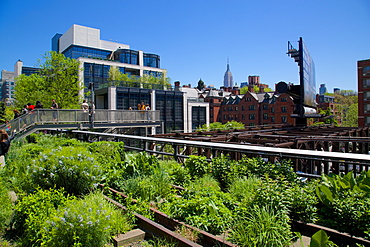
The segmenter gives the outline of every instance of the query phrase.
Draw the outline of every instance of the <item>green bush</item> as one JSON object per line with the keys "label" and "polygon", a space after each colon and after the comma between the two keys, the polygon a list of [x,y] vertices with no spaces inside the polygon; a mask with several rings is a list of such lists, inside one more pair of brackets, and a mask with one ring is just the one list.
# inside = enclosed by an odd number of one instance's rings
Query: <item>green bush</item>
{"label": "green bush", "polygon": [[232,241],[240,246],[244,246],[248,247],[253,246],[279,247],[284,246],[289,246],[290,242],[292,238],[290,230],[289,219],[288,215],[282,211],[275,211],[272,207],[255,205],[248,210],[245,216],[240,216],[236,223],[231,232],[231,237]]}
{"label": "green bush", "polygon": [[63,207],[67,201],[69,197],[65,197],[63,190],[48,189],[50,190],[38,190],[34,193],[26,196],[20,199],[20,201],[16,204],[14,213],[13,224],[17,234],[20,238],[23,246],[30,246],[35,245],[40,242],[41,236],[41,231],[44,224],[47,219],[54,213],[58,207]]}
{"label": "green bush", "polygon": [[132,228],[131,219],[125,215],[122,214],[120,210],[115,209],[114,206],[103,198],[102,194],[98,193],[88,194],[84,199],[77,199],[69,201],[64,207],[59,207],[58,211],[46,222],[42,232],[42,246],[60,247],[69,246],[80,246],[101,247],[108,243],[113,235],[126,232]]}
{"label": "green bush", "polygon": [[190,155],[188,159],[186,159],[184,166],[188,169],[189,173],[192,178],[201,177],[205,175],[206,174],[211,172],[211,169],[210,162],[207,161],[205,156],[200,156]]}
{"label": "green bush", "polygon": [[64,146],[54,149],[45,151],[39,155],[39,157],[32,162],[27,168],[30,179],[35,187],[38,186],[45,189],[54,187],[59,188],[63,188],[67,193],[75,195],[82,195],[94,189],[101,180],[102,171],[99,165],[96,161],[93,154],[89,152],[83,147],[76,147]]}
{"label": "green bush", "polygon": [[176,185],[183,186],[191,180],[191,177],[188,170],[185,167],[178,163],[174,161],[159,161],[160,167],[161,168],[165,170],[169,175],[173,184]]}
{"label": "green bush", "polygon": [[232,198],[226,193],[221,192],[216,181],[208,176],[194,181],[186,190],[181,192],[181,197],[177,197],[173,196],[161,205],[160,210],[172,217],[178,220],[183,221],[191,225],[199,228],[213,234],[219,234],[229,229],[233,223],[233,211],[235,208]]}
{"label": "green bush", "polygon": [[135,177],[125,180],[122,185],[119,189],[124,191],[124,193],[130,196],[135,199],[139,199],[149,202],[154,202],[156,203],[167,197],[173,190],[170,177],[163,169],[158,168],[154,170],[153,175]]}
{"label": "green bush", "polygon": [[239,203],[243,205],[250,205],[254,198],[258,188],[260,187],[262,183],[261,179],[258,178],[254,176],[251,176],[247,177],[241,177],[243,178],[236,177],[232,182],[229,187],[229,192],[232,197]]}
{"label": "green bush", "polygon": [[323,175],[320,182],[316,188],[316,192],[317,196],[320,200],[319,208],[320,224],[361,237],[368,236],[367,233],[370,228],[370,171],[365,171],[355,178],[353,173],[351,172],[343,176],[339,175],[331,174],[329,176]]}
{"label": "green bush", "polygon": [[1,204],[0,211],[0,234],[6,228],[9,223],[11,219],[12,213],[12,204],[11,199],[9,195],[9,191],[7,187],[4,182],[0,180],[0,206]]}

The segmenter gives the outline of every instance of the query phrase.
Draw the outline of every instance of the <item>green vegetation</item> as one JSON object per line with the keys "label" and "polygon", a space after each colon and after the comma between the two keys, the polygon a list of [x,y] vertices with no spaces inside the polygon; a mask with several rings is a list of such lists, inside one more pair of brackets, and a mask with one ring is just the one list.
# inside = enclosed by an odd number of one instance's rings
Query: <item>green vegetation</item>
{"label": "green vegetation", "polygon": [[[130,212],[136,212],[153,219],[153,214],[148,208],[153,207],[176,219],[214,234],[225,234],[230,241],[241,246],[288,246],[294,237],[289,224],[294,220],[310,223],[317,223],[358,236],[369,238],[368,231],[370,227],[370,172],[363,172],[356,178],[351,172],[345,176],[333,175],[327,176],[323,175],[320,179],[304,183],[299,180],[288,161],[269,163],[260,158],[250,158],[244,157],[238,161],[232,160],[226,155],[218,157],[210,161],[203,157],[192,156],[186,160],[185,164],[180,164],[170,160],[162,161],[151,155],[144,153],[124,152],[122,143],[108,142],[84,143],[76,140],[46,135],[33,135],[28,142],[14,142],[6,158],[7,165],[0,169],[0,200],[2,207],[0,213],[0,226],[6,234],[1,237],[14,236],[11,240],[22,246],[103,246],[109,243],[111,236],[119,232],[125,232],[133,227],[132,217],[128,214],[123,214],[103,199],[102,193],[98,191],[96,185],[100,183],[104,184],[104,192],[126,206]],[[108,192],[107,187],[114,188],[130,197],[126,199]],[[8,195],[9,190],[15,191],[18,198],[13,206]],[[321,232],[315,238],[328,242],[326,235]],[[177,230],[185,235],[197,235],[184,229]],[[173,184],[180,185],[185,189],[174,189]],[[152,240],[153,245],[162,244],[156,240]],[[0,243],[6,246],[7,242]]]}
{"label": "green vegetation", "polygon": [[52,99],[55,99],[60,108],[69,109],[79,109],[79,100],[78,93],[82,88],[81,84],[78,80],[79,62],[74,59],[66,58],[63,54],[52,51],[45,54],[43,58],[44,62],[39,61],[38,67],[40,67],[40,71],[29,76],[21,75],[16,79],[15,94],[17,108],[21,108],[25,104],[30,103],[34,104],[38,99],[43,103],[45,107],[51,104]]}
{"label": "green vegetation", "polygon": [[209,126],[205,124],[196,128],[196,131],[200,131],[201,132],[206,131],[229,130],[240,129],[244,129],[245,127],[243,123],[237,122],[233,120],[234,121],[230,121],[224,124],[217,122],[210,123]]}
{"label": "green vegetation", "polygon": [[157,77],[151,75],[135,76],[127,74],[121,73],[117,67],[115,66],[111,66],[109,71],[108,80],[114,84],[116,86],[120,86],[122,85],[136,87],[150,88],[156,87],[153,85],[159,85],[169,87],[171,87],[170,78],[164,75]]}

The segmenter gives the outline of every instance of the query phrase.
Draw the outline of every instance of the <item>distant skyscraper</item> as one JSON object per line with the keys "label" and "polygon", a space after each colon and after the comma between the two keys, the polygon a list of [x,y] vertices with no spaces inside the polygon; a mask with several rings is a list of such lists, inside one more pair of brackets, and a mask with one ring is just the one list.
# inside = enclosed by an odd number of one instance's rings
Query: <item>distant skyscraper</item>
{"label": "distant skyscraper", "polygon": [[327,89],[325,84],[320,84],[319,93],[319,95],[325,95],[323,94],[327,93]]}
{"label": "distant skyscraper", "polygon": [[227,71],[225,72],[224,79],[224,87],[229,88],[229,87],[233,87],[234,86],[232,73],[231,72],[229,68],[229,62],[228,60],[227,67]]}

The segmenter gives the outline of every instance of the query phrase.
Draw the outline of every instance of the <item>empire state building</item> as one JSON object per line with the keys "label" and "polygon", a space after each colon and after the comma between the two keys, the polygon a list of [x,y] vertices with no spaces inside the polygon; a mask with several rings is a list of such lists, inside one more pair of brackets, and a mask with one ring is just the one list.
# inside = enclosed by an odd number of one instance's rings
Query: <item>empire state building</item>
{"label": "empire state building", "polygon": [[231,72],[229,68],[229,61],[227,64],[227,69],[224,76],[224,82],[223,84],[225,88],[229,88],[234,86],[232,73]]}

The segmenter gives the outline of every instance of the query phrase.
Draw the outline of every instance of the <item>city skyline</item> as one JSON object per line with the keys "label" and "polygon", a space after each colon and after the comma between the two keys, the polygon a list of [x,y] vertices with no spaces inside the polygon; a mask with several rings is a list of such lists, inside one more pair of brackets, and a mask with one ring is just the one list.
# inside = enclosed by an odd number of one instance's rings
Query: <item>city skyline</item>
{"label": "city skyline", "polygon": [[101,29],[101,39],[130,45],[132,49],[150,52],[161,56],[161,68],[168,70],[168,75],[172,81],[180,81],[182,85],[190,84],[195,87],[200,78],[208,85],[213,85],[218,88],[222,87],[228,59],[232,74],[237,85],[248,80],[248,75],[259,75],[262,82],[274,89],[274,84],[282,81],[299,84],[298,65],[286,55],[288,41],[298,46],[297,40],[302,36],[315,63],[316,69],[316,86],[317,92],[320,84],[326,84],[329,93],[337,88],[357,91],[357,60],[370,59],[370,51],[367,47],[370,35],[366,28],[370,21],[370,2],[365,0],[345,1],[320,1],[316,0],[305,3],[298,3],[292,0],[282,1],[268,0],[256,1],[188,1],[184,2],[170,1],[110,1],[102,8],[100,1],[74,1],[67,0],[63,2],[41,0],[37,2],[26,0],[20,4],[13,1],[1,1],[0,6],[0,30],[3,35],[0,41],[0,70],[13,71],[13,67],[18,59],[22,60],[25,66],[34,66],[46,51],[51,50],[51,38],[57,33],[64,33],[74,24]]}

